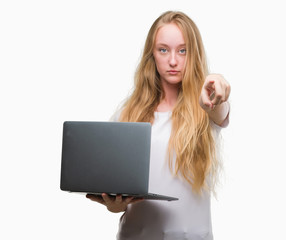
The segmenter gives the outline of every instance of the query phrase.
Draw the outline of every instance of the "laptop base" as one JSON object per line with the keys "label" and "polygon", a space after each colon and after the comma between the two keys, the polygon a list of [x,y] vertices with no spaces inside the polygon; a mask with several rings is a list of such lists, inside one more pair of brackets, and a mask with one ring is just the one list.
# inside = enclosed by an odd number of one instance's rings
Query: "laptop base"
{"label": "laptop base", "polygon": [[[124,198],[129,197],[133,197],[135,199],[155,200],[159,200],[172,201],[179,200],[178,198],[162,195],[150,193],[146,194],[119,194]],[[101,194],[103,193],[97,193],[87,192],[89,193],[83,192],[77,192],[75,193],[88,194],[99,196],[103,195]],[[112,193],[107,193],[109,196],[114,197],[118,194]],[[74,193],[76,192],[71,192],[71,191],[69,192]]]}

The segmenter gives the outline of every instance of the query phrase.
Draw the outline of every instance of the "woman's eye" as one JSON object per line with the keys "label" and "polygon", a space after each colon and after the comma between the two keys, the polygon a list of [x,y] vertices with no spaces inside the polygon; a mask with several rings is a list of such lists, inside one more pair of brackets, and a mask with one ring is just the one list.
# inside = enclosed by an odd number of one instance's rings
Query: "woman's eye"
{"label": "woman's eye", "polygon": [[162,53],[166,53],[167,51],[168,50],[164,48],[160,48],[159,51]]}
{"label": "woman's eye", "polygon": [[180,48],[179,53],[184,54],[186,54],[186,49],[181,49]]}

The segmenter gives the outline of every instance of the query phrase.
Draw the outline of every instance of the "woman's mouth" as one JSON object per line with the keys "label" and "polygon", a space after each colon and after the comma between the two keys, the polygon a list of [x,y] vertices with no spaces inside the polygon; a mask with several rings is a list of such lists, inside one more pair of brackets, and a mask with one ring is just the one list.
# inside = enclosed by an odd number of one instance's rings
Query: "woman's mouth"
{"label": "woman's mouth", "polygon": [[170,70],[166,72],[170,73],[168,74],[175,75],[179,73],[179,71],[174,70]]}

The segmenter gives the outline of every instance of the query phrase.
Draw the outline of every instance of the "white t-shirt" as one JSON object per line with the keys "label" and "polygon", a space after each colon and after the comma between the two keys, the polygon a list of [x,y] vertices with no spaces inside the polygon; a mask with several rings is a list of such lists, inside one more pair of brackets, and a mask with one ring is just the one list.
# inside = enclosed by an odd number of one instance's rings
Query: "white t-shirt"
{"label": "white t-shirt", "polygon": [[201,197],[192,192],[191,187],[186,181],[181,178],[173,176],[169,168],[166,156],[168,147],[168,143],[171,131],[171,112],[155,112],[155,118],[152,127],[151,152],[149,188],[149,192],[159,194],[172,196],[180,199],[177,201],[145,200],[141,202],[133,204],[129,204],[127,209],[120,219],[119,230],[117,236],[117,240],[181,240],[185,239],[196,240],[213,240],[212,231],[210,205],[210,194],[205,191]]}

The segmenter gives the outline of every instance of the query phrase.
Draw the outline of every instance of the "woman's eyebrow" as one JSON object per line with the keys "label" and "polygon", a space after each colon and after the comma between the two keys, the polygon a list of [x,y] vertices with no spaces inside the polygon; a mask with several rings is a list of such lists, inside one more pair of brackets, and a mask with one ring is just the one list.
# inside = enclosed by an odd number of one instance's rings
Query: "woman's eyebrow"
{"label": "woman's eyebrow", "polygon": [[[169,45],[164,43],[157,43],[156,46],[160,46],[158,45],[163,46],[169,47]],[[184,43],[180,44],[179,43],[178,47],[184,47],[187,45]]]}

